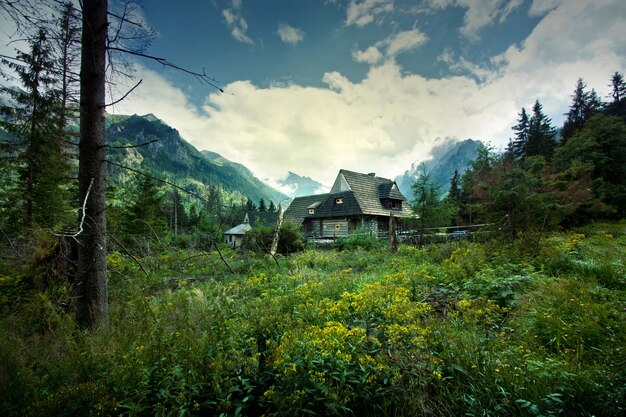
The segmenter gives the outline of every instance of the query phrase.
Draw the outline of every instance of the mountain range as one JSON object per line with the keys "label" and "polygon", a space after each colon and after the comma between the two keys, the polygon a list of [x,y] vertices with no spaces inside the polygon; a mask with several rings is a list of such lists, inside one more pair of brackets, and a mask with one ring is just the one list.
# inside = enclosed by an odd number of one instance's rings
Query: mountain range
{"label": "mountain range", "polygon": [[283,191],[293,198],[303,196],[325,193],[328,192],[329,188],[309,177],[299,175],[290,171],[289,171],[286,178],[278,181],[278,183]]}
{"label": "mountain range", "polygon": [[433,181],[440,186],[440,191],[445,194],[449,189],[451,179],[456,169],[461,174],[469,167],[469,163],[474,160],[479,149],[484,147],[483,143],[479,140],[467,139],[463,141],[456,141],[452,139],[445,139],[444,141],[433,148],[430,155],[427,159],[415,161],[411,166],[411,168],[395,178],[395,180],[402,194],[409,200],[413,200],[413,193],[411,186],[418,176],[418,172],[421,164],[424,164],[426,171],[430,174]]}
{"label": "mountain range", "polygon": [[[177,184],[189,191],[207,197],[211,188],[220,190],[224,202],[228,204],[243,204],[248,199],[256,203],[262,198],[267,202],[272,201],[276,203],[297,197],[328,192],[329,187],[311,178],[289,171],[286,178],[278,180],[275,188],[260,180],[244,165],[229,160],[217,153],[207,150],[199,151],[180,136],[179,132],[152,114],[142,116],[114,115],[108,114],[107,119],[106,137],[107,151],[109,181],[115,185],[124,183],[136,176],[136,171],[144,172]],[[459,141],[446,139],[432,149],[428,158],[416,161],[401,175],[394,177],[398,187],[409,201],[414,197],[410,186],[417,179],[419,167],[423,164],[443,193],[447,192],[452,175],[457,168],[461,174],[483,146],[482,141],[470,139]],[[0,128],[0,142],[12,140],[6,131]]]}
{"label": "mountain range", "polygon": [[201,152],[182,138],[177,130],[169,126],[152,114],[141,116],[107,115],[106,143],[109,147],[107,158],[115,164],[108,164],[108,172],[114,181],[125,181],[134,175],[132,170],[142,171],[173,182],[189,191],[206,196],[209,187],[218,187],[222,192],[223,199],[229,203],[242,203],[247,198],[256,203],[262,198],[277,203],[289,197],[256,178],[251,171],[241,164],[230,161],[216,153],[207,151]]}

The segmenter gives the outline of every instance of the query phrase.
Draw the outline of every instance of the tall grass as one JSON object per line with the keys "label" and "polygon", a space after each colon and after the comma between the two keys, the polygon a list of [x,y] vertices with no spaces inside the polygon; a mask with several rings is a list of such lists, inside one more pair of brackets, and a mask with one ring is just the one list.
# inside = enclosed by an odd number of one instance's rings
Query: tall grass
{"label": "tall grass", "polygon": [[542,240],[536,254],[508,244],[456,244],[421,248],[403,247],[395,255],[382,248],[345,248],[341,251],[311,251],[276,259],[224,251],[227,268],[218,253],[174,252],[139,260],[149,274],[144,274],[135,261],[119,253],[110,254],[110,329],[92,334],[78,330],[66,305],[68,290],[62,284],[41,292],[24,287],[25,276],[2,271],[0,333],[0,414],[11,416],[34,415],[361,415],[365,416],[468,415],[494,416],[623,415],[626,402],[626,316],[623,249],[626,245],[624,225],[600,225],[576,233],[558,234]]}

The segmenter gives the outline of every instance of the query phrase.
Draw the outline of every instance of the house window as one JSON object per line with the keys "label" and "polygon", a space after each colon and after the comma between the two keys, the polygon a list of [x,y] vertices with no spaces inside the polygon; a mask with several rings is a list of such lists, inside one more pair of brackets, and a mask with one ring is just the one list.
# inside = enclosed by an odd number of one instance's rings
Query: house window
{"label": "house window", "polygon": [[399,200],[388,200],[387,202],[387,206],[389,209],[396,210],[401,210],[402,208],[402,202]]}
{"label": "house window", "polygon": [[314,208],[309,208],[308,212],[310,213],[308,214],[314,214],[315,210]]}
{"label": "house window", "polygon": [[336,198],[335,200],[335,204],[343,204],[343,198]]}

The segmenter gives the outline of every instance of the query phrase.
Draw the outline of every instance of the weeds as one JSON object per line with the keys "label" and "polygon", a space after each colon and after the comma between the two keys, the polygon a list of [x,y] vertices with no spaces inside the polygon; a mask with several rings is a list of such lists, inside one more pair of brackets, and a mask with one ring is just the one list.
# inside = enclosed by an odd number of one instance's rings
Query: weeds
{"label": "weeds", "polygon": [[356,415],[371,416],[457,415],[540,416],[575,415],[622,416],[626,397],[626,311],[624,301],[623,225],[599,225],[575,233],[554,235],[543,240],[536,255],[511,245],[461,244],[419,248],[403,247],[393,256],[384,248],[345,248],[341,251],[308,251],[275,261],[267,258],[222,251],[233,271],[227,269],[216,252],[179,251],[139,260],[149,273],[145,275],[134,261],[115,251],[108,256],[111,290],[109,332],[91,333],[80,332],[63,302],[63,284],[37,291],[25,284],[31,278],[1,270],[0,407],[3,415]]}

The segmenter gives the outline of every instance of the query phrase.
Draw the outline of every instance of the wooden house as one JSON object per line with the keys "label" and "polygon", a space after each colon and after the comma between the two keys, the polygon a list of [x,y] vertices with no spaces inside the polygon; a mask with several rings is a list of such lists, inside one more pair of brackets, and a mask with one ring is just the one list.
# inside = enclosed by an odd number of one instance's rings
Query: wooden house
{"label": "wooden house", "polygon": [[347,236],[360,227],[376,232],[388,231],[391,213],[397,219],[396,228],[401,231],[403,224],[403,220],[413,217],[412,209],[394,181],[371,174],[364,174],[341,169],[329,193],[295,198],[284,214],[285,221],[289,221],[302,228],[304,236],[309,237],[330,238]]}

